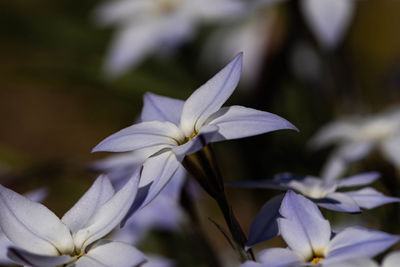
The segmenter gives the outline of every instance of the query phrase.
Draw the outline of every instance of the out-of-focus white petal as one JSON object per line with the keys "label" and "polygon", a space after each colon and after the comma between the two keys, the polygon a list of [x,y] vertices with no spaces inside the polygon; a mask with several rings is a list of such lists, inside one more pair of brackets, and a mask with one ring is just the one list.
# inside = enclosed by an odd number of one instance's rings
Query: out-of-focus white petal
{"label": "out-of-focus white petal", "polygon": [[64,225],[56,215],[40,203],[36,203],[21,195],[0,185],[0,226],[6,236],[16,245],[31,252],[47,255],[57,255],[60,253],[69,253],[73,251],[73,240],[68,228]]}
{"label": "out-of-focus white petal", "polygon": [[372,183],[377,180],[380,176],[380,173],[376,172],[365,172],[367,173],[363,173],[355,175],[345,178],[341,179],[338,185],[338,188],[345,187],[349,187],[366,185]]}
{"label": "out-of-focus white petal", "polygon": [[346,193],[342,193],[336,192],[337,193],[332,193],[328,194],[325,198],[321,199],[315,199],[314,201],[320,206],[327,209],[343,212],[356,213],[361,212],[361,211],[357,202],[350,196]]}
{"label": "out-of-focus white petal", "polygon": [[22,249],[14,247],[8,249],[8,255],[14,262],[25,266],[40,267],[48,267],[61,266],[73,260],[73,257],[64,255],[62,256],[51,256],[32,253]]}
{"label": "out-of-focus white petal", "polygon": [[68,226],[72,233],[73,233],[86,226],[86,224],[94,213],[106,202],[114,195],[114,189],[106,175],[100,175],[89,189],[79,200],[62,218],[62,222]]}
{"label": "out-of-focus white petal", "polygon": [[283,267],[284,266],[295,266],[302,265],[299,256],[294,253],[290,250],[286,248],[270,248],[272,249],[267,249],[261,252],[258,256],[263,266],[279,267],[279,266]]}
{"label": "out-of-focus white petal", "polygon": [[[349,140],[357,133],[358,124],[347,121],[339,121],[337,122],[331,123],[325,126],[316,133],[311,139],[309,143],[310,146],[317,149],[334,143]],[[322,0],[321,2],[326,1]],[[354,0],[349,0],[352,1]]]}
{"label": "out-of-focus white petal", "polygon": [[399,251],[395,251],[390,253],[383,259],[382,266],[383,267],[398,267],[398,266],[400,262],[400,253]]}
{"label": "out-of-focus white petal", "polygon": [[189,155],[194,153],[198,151],[203,147],[214,140],[215,139],[219,139],[219,138],[215,136],[218,135],[218,130],[219,128],[215,125],[204,125],[195,137],[186,143],[182,145],[172,148],[172,151],[180,162],[183,160],[186,155]]}
{"label": "out-of-focus white petal", "polygon": [[89,252],[80,258],[73,266],[76,267],[96,267],[100,266],[119,267],[127,267],[138,266],[146,262],[146,258],[144,257],[143,253],[138,250],[134,247],[128,244],[120,242],[111,242],[99,245],[89,250]]}
{"label": "out-of-focus white petal", "polygon": [[327,256],[324,260],[324,263],[330,263],[337,262],[354,258],[372,258],[394,244],[399,239],[397,236],[388,234],[387,233],[375,230],[371,230],[360,227],[348,227],[334,236],[326,250]]}
{"label": "out-of-focus white petal", "polygon": [[48,189],[43,187],[26,193],[23,195],[25,196],[29,199],[35,202],[41,202],[45,199],[48,194]]}
{"label": "out-of-focus white petal", "polygon": [[219,133],[213,141],[218,141],[241,138],[283,129],[288,129],[297,130],[297,128],[288,121],[277,115],[267,112],[257,110],[240,106],[231,106],[222,108],[210,116],[205,122],[205,124],[219,126],[218,134]]}
{"label": "out-of-focus white petal", "polygon": [[342,40],[347,28],[349,25],[352,18],[355,5],[355,0],[303,0],[301,3],[302,10],[309,26],[316,36],[316,37],[325,48],[332,49]]}
{"label": "out-of-focus white petal", "polygon": [[400,167],[400,136],[395,137],[397,138],[391,138],[382,143],[380,147],[383,153],[386,157],[394,166],[399,167]]}
{"label": "out-of-focus white petal", "polygon": [[125,216],[134,200],[137,192],[140,175],[140,170],[139,168],[122,189],[118,191],[115,195],[99,208],[96,211],[90,218],[88,222],[86,223],[87,227],[79,230],[79,231],[73,234],[75,246],[77,250],[81,249],[84,250],[88,245],[106,235],[118,225]]}
{"label": "out-of-focus white petal", "polygon": [[221,107],[233,92],[239,82],[242,66],[242,53],[240,53],[225,67],[213,77],[193,93],[186,101],[184,105],[180,122],[180,127],[188,138],[196,131],[198,132],[206,119],[212,114],[221,108]]}
{"label": "out-of-focus white petal", "polygon": [[154,121],[150,122],[142,122],[123,129],[101,141],[91,152],[105,151],[118,152],[132,151],[138,149],[163,145],[167,147],[175,145],[180,141],[184,140],[184,137],[178,127],[170,122],[165,122]]}
{"label": "out-of-focus white petal", "polygon": [[369,187],[354,191],[346,192],[346,194],[353,198],[356,203],[361,207],[367,209],[372,209],[379,206],[389,203],[398,202],[400,202],[400,198],[386,196],[381,193],[370,187]]}
{"label": "out-of-focus white petal", "polygon": [[104,63],[104,72],[113,77],[120,75],[127,71],[129,68],[133,68],[141,63],[149,54],[155,50],[158,44],[158,36],[161,26],[160,21],[155,19],[154,21],[147,20],[143,21],[137,21],[133,24],[129,23],[120,29],[113,38],[111,47],[110,47]]}
{"label": "out-of-focus white petal", "polygon": [[177,125],[179,124],[180,119],[184,103],[184,101],[182,100],[161,96],[151,93],[145,93],[143,101],[144,103],[141,115],[141,121],[169,121]]}
{"label": "out-of-focus white petal", "polygon": [[352,259],[344,261],[334,262],[333,263],[323,264],[324,267],[379,267],[377,263],[370,259],[364,258],[360,259]]}
{"label": "out-of-focus white petal", "polygon": [[236,18],[242,14],[243,14],[246,9],[246,7],[243,2],[235,0],[217,0],[219,1],[211,0],[192,0],[185,6],[187,10],[186,12],[191,13],[193,17],[195,16],[200,17],[198,18],[207,22],[214,20],[226,20],[230,18]]}
{"label": "out-of-focus white petal", "polygon": [[284,217],[278,219],[279,230],[283,238],[291,249],[297,254],[303,256],[303,260],[307,260],[313,256],[314,252],[325,248],[329,242],[331,234],[331,229],[328,221],[323,218],[321,213],[316,205],[310,200],[289,190],[284,197],[280,210],[280,214]]}

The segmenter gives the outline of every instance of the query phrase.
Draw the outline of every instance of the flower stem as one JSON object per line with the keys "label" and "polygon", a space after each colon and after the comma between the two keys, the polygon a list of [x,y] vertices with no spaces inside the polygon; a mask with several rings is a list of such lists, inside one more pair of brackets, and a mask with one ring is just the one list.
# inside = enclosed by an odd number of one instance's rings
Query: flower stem
{"label": "flower stem", "polygon": [[242,262],[249,260],[254,260],[254,256],[252,250],[250,249],[246,251],[245,247],[247,239],[238,221],[234,215],[232,208],[226,197],[222,176],[218,167],[214,153],[210,146],[205,146],[203,149],[196,153],[185,157],[184,161],[182,163],[185,168],[199,183],[203,188],[217,203],[223,215],[232,237],[235,248]]}

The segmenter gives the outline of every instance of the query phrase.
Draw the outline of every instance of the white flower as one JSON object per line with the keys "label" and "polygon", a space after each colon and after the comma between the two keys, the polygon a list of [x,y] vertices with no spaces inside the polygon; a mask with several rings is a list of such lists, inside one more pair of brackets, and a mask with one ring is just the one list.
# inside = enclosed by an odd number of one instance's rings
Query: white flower
{"label": "white flower", "polygon": [[320,148],[329,145],[334,144],[338,146],[333,153],[329,162],[326,166],[323,174],[327,179],[336,177],[345,170],[347,164],[361,159],[365,157],[374,150],[379,150],[385,158],[395,166],[400,168],[400,109],[394,109],[375,115],[345,119],[329,124],[322,128],[310,141],[310,145],[315,148]]}
{"label": "white flower", "polygon": [[[199,88],[185,101],[148,95],[150,103],[157,98],[160,113],[168,114],[175,123],[168,121],[150,121],[146,119],[139,123],[126,128],[108,137],[95,147],[93,151],[105,151],[120,152],[144,149],[152,149],[154,154],[145,161],[139,187],[150,187],[143,205],[152,200],[162,189],[177,170],[185,156],[196,152],[209,143],[246,137],[281,129],[297,129],[286,120],[274,114],[240,106],[221,107],[233,92],[239,81],[242,63],[242,54],[239,54],[236,58],[206,83]],[[151,115],[143,110],[143,114]]]}
{"label": "white flower", "polygon": [[139,172],[137,172],[120,191],[115,193],[113,188],[107,177],[101,175],[91,187],[73,207],[60,219],[52,212],[44,206],[0,185],[0,226],[7,238],[16,246],[8,248],[8,256],[17,263],[27,266],[49,267],[62,265],[78,267],[98,266],[102,264],[106,266],[137,266],[145,261],[144,256],[135,248],[125,243],[102,240],[97,241],[109,233],[123,219],[135,197],[139,178]]}
{"label": "white flower", "polygon": [[203,22],[211,22],[220,19],[225,19],[238,14],[242,11],[242,5],[239,1],[233,0],[113,0],[100,7],[96,13],[97,19],[100,23],[108,25],[113,24],[118,27],[118,31],[114,38],[108,55],[105,62],[105,70],[112,75],[117,75],[123,73],[129,68],[133,68],[139,64],[152,53],[158,53],[175,47],[191,38],[196,29]]}

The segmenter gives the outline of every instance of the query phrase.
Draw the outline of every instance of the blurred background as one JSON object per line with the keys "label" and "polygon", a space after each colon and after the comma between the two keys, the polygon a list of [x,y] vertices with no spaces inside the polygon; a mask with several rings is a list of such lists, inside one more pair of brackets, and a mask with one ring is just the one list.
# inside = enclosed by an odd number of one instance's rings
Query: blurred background
{"label": "blurred background", "polygon": [[[287,119],[299,128],[300,132],[280,131],[254,137],[215,144],[214,148],[225,180],[230,181],[271,179],[275,173],[286,172],[318,176],[333,147],[317,151],[309,149],[308,142],[321,126],[347,115],[372,114],[400,104],[400,0],[347,0],[354,3],[346,25],[341,36],[331,44],[321,41],[305,15],[302,1],[275,1],[227,21],[200,24],[188,39],[175,45],[173,51],[160,55],[150,54],[137,65],[111,76],[104,67],[105,58],[115,37],[116,27],[99,25],[96,9],[105,2],[97,0],[66,1],[31,1],[15,0],[0,2],[0,112],[2,126],[0,132],[0,183],[20,193],[47,186],[49,194],[44,203],[59,216],[63,215],[89,187],[97,175],[90,167],[93,162],[106,157],[107,153],[90,154],[91,149],[105,137],[133,123],[140,114],[143,94],[149,92],[176,98],[184,99],[210,78],[241,50],[253,60],[244,66],[242,81],[227,104],[241,105],[275,113]],[[191,224],[186,222],[185,226],[174,232],[153,230],[137,246],[145,252],[150,252],[174,260],[177,266],[210,266],[203,258],[204,254],[188,233]],[[353,215],[323,211],[334,226],[341,227],[358,224],[400,235],[399,205],[390,204],[361,214]],[[221,233],[208,219],[209,217],[223,225],[223,219],[214,202],[199,189],[200,195],[195,203],[202,229],[210,246],[215,249],[226,266],[235,266],[234,255]],[[377,151],[350,166],[346,174],[375,170],[382,173],[382,178],[373,186],[388,195],[399,196],[400,172]],[[228,188],[227,193],[239,220],[246,232],[260,207],[277,192],[271,190]],[[284,245],[279,237],[255,247],[255,252],[270,246]],[[250,22],[257,25],[256,35],[242,34]],[[242,41],[233,48],[229,46],[235,44],[235,37]]]}

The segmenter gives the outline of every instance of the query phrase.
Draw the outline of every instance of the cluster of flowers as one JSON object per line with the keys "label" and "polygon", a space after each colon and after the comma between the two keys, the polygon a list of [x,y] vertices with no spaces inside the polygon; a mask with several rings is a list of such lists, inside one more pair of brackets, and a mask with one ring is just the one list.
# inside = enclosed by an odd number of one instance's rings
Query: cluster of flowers
{"label": "cluster of flowers", "polygon": [[[337,211],[353,213],[360,212],[360,208],[369,209],[391,202],[400,202],[398,198],[385,196],[372,188],[364,188],[356,191],[336,192],[337,189],[370,184],[380,176],[375,172],[365,173],[343,179],[328,177],[322,179],[285,174],[278,175],[273,181],[255,182],[243,182],[235,185],[251,187],[261,187],[288,190],[285,195],[278,195],[267,202],[256,217],[251,227],[248,241],[241,236],[239,226],[226,202],[223,183],[217,173],[208,150],[208,143],[251,136],[282,129],[298,130],[290,122],[274,114],[240,106],[221,107],[233,92],[240,79],[242,64],[242,53],[196,91],[185,101],[149,94],[145,94],[143,111],[139,122],[108,137],[95,147],[92,151],[128,152],[96,163],[96,167],[108,174],[112,181],[105,175],[101,175],[75,205],[60,219],[43,205],[0,185],[0,227],[2,231],[1,255],[14,263],[29,266],[138,266],[146,262],[146,257],[134,247],[128,231],[123,232],[112,241],[101,239],[120,224],[136,233],[143,232],[150,220],[156,225],[159,220],[174,228],[182,215],[178,207],[178,198],[187,170],[218,203],[225,216],[234,243],[244,262],[242,266],[305,266],[309,265],[344,266],[377,266],[370,259],[398,241],[398,236],[354,226],[340,231],[332,231],[329,222],[323,218],[317,206]],[[288,248],[274,248],[263,251],[259,257],[260,263],[256,263],[249,252],[252,246],[279,234],[286,240]],[[385,259],[382,266],[389,267],[399,260],[400,254],[396,252]]]}

